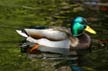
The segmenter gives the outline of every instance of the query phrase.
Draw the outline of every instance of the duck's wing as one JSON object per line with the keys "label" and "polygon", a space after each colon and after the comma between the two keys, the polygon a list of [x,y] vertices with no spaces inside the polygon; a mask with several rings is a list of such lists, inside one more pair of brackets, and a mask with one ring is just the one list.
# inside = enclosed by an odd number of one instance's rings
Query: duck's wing
{"label": "duck's wing", "polygon": [[[51,27],[39,27],[39,26],[38,27],[33,27],[33,28],[25,28],[26,29],[20,30],[21,33],[23,31],[23,34],[25,32],[29,36],[33,37],[32,37],[37,39],[45,38],[50,40],[53,40],[53,41],[60,41],[60,40],[64,40],[69,37],[68,36],[66,32],[67,32],[67,29],[65,28],[65,30],[64,30],[64,28],[61,28],[61,27],[56,28],[56,27],[54,28],[54,27],[52,28]],[[66,31],[66,32],[65,31]]]}

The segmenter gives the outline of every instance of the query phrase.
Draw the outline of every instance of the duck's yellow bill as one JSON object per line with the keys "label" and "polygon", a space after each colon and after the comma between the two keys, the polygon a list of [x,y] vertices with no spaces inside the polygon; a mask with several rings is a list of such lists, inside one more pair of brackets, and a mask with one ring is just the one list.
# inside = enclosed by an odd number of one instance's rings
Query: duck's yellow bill
{"label": "duck's yellow bill", "polygon": [[96,31],[91,28],[90,26],[86,26],[85,31],[86,31],[92,34],[96,34]]}

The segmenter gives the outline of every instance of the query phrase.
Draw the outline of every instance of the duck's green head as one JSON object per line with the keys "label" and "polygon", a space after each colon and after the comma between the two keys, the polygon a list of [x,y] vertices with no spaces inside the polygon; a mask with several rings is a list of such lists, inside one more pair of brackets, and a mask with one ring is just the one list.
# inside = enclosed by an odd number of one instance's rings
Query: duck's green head
{"label": "duck's green head", "polygon": [[93,34],[96,34],[96,32],[91,28],[87,25],[87,20],[85,18],[81,17],[76,17],[73,21],[71,25],[71,29],[72,35],[76,37],[83,33],[84,30],[89,32]]}

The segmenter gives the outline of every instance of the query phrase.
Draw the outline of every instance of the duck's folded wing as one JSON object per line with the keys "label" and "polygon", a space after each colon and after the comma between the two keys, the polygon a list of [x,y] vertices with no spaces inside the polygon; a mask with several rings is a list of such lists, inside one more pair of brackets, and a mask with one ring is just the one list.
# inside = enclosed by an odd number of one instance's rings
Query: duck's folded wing
{"label": "duck's folded wing", "polygon": [[32,37],[37,39],[44,38],[51,40],[58,40],[56,41],[60,40],[63,40],[67,38],[68,37],[66,33],[58,30],[50,29],[24,29],[28,35]]}

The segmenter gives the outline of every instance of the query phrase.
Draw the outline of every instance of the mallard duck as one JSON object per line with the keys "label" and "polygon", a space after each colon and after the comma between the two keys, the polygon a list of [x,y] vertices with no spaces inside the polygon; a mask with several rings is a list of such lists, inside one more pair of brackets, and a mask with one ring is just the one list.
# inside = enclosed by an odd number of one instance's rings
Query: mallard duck
{"label": "mallard duck", "polygon": [[37,44],[30,50],[32,51],[36,49],[44,52],[51,52],[56,53],[67,54],[69,53],[71,49],[85,49],[89,47],[91,42],[91,40],[89,36],[84,32],[84,30],[89,32],[93,34],[96,34],[96,32],[91,28],[87,25],[87,22],[85,18],[81,17],[76,17],[71,24],[70,29],[68,29],[64,27],[47,27],[37,26],[33,28],[26,28],[22,30],[16,30],[19,34],[27,38],[27,41]]}

